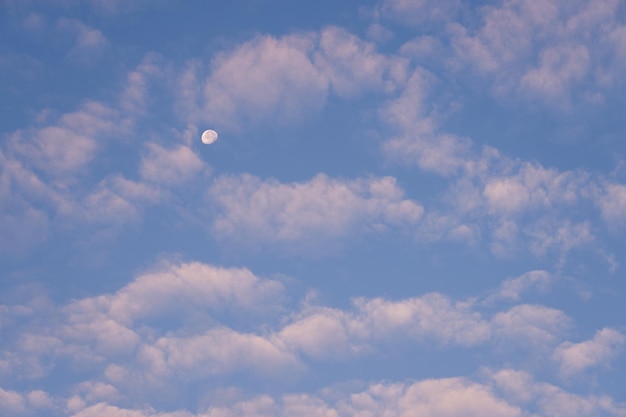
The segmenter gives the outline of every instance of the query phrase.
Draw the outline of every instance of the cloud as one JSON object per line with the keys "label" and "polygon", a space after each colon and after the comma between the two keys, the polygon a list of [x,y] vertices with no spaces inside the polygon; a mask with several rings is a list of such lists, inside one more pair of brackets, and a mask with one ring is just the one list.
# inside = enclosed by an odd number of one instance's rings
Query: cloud
{"label": "cloud", "polygon": [[384,152],[393,159],[412,165],[417,165],[420,169],[446,176],[453,174],[463,167],[471,149],[471,141],[451,134],[443,134],[439,132],[436,119],[428,108],[426,100],[435,80],[432,75],[418,68],[410,77],[405,88],[399,97],[391,100],[381,108],[381,118],[399,132],[398,136],[387,140],[383,146]]}
{"label": "cloud", "polygon": [[533,409],[542,415],[550,417],[583,416],[595,416],[599,415],[622,416],[626,411],[622,404],[617,404],[608,396],[585,396],[571,393],[549,383],[535,381],[529,372],[507,368],[495,371],[487,370],[486,375],[492,380],[493,388],[502,393],[504,398],[521,406]]}
{"label": "cloud", "polygon": [[384,55],[376,52],[374,44],[366,42],[342,29],[335,27],[328,27],[321,32],[319,40],[319,48],[314,55],[314,62],[324,76],[328,78],[332,90],[340,97],[347,98],[364,92],[381,90],[389,92],[393,92],[405,82],[408,61],[397,57]]}
{"label": "cloud", "polygon": [[85,168],[93,159],[100,146],[98,142],[121,131],[122,127],[119,122],[119,116],[115,110],[99,102],[90,101],[80,106],[77,111],[65,114],[60,117],[57,123],[44,127],[19,130],[9,136],[9,148],[11,152],[23,158],[31,166],[54,175],[73,174]]}
{"label": "cloud", "polygon": [[558,343],[559,339],[566,329],[571,326],[571,320],[566,314],[559,310],[540,305],[523,304],[512,307],[509,311],[504,312],[500,312],[495,315],[493,319],[493,330],[499,340],[501,337],[506,342],[514,341],[517,346],[527,348],[531,348],[544,349]]}
{"label": "cloud", "polygon": [[590,65],[590,58],[589,53],[586,47],[581,45],[560,45],[544,49],[541,53],[539,67],[530,69],[522,76],[521,83],[521,89],[525,90],[530,96],[535,94],[548,99],[558,99],[568,94],[569,86],[579,82],[588,74]]}
{"label": "cloud", "polygon": [[[574,98],[584,99],[587,93],[611,94],[604,88],[617,82],[615,75],[621,66],[617,63],[621,44],[617,34],[623,26],[615,17],[620,3],[614,0],[604,0],[599,2],[583,1],[568,2],[557,0],[539,2],[533,1],[505,0],[498,5],[481,7],[482,24],[475,27],[465,27],[460,23],[453,23],[449,27],[454,55],[461,69],[466,64],[473,68],[490,82],[495,93],[500,96],[507,96],[516,92],[522,97],[545,102],[552,108],[563,109],[570,106]],[[617,35],[606,37],[608,31]]]}
{"label": "cloud", "polygon": [[0,389],[0,411],[1,411],[15,415],[23,414],[26,410],[25,406],[25,402],[21,395],[14,391],[7,391],[1,388]]}
{"label": "cloud", "polygon": [[307,34],[292,35],[279,39],[268,36],[258,37],[242,45],[230,52],[219,55],[212,63],[213,70],[204,87],[205,105],[202,111],[202,118],[222,128],[236,128],[242,123],[258,123],[267,119],[288,121],[299,120],[309,113],[318,111],[324,104],[327,96],[328,80],[315,66],[311,61],[310,55],[314,50],[316,40],[314,36]]}
{"label": "cloud", "polygon": [[470,306],[459,302],[455,303],[444,295],[435,293],[397,301],[392,301],[379,298],[370,299],[360,298],[353,300],[353,310],[346,311],[319,306],[307,308],[293,318],[292,322],[284,327],[274,336],[293,349],[315,360],[346,358],[370,353],[376,346],[395,340],[407,338],[421,344],[434,343],[441,346],[472,346],[484,343],[491,337],[489,325],[478,312],[472,311]]}
{"label": "cloud", "polygon": [[491,295],[487,297],[487,301],[503,300],[512,301],[519,301],[523,293],[532,288],[536,288],[540,291],[545,292],[552,284],[557,279],[545,270],[535,270],[526,273],[518,277],[505,280]]}
{"label": "cloud", "polygon": [[72,19],[63,17],[57,21],[57,27],[59,30],[71,33],[76,36],[75,44],[67,55],[72,59],[87,65],[93,65],[104,53],[109,46],[109,42],[101,31],[91,27],[76,19]]}
{"label": "cloud", "polygon": [[262,280],[246,269],[229,268],[221,268],[194,262],[178,264],[164,263],[157,269],[140,275],[127,285],[114,294],[84,299],[71,304],[66,309],[71,321],[93,323],[94,318],[107,317],[128,326],[137,321],[174,313],[181,310],[190,312],[194,310],[219,312],[225,310],[261,312],[265,309],[272,308],[272,300],[281,295],[282,286],[278,281]]}
{"label": "cloud", "polygon": [[283,126],[307,119],[316,114],[325,106],[330,95],[334,94],[342,98],[351,98],[368,92],[392,93],[405,83],[408,62],[405,58],[377,53],[375,44],[365,41],[341,28],[331,26],[317,32],[297,33],[277,38],[272,36],[258,36],[230,50],[217,55],[211,62],[209,74],[203,78],[203,62],[196,60],[191,60],[179,74],[177,96],[177,110],[191,128],[197,128],[198,122],[208,123],[221,129],[239,131],[247,126],[268,125],[277,121]]}
{"label": "cloud", "polygon": [[108,225],[120,225],[136,219],[139,215],[141,208],[147,203],[153,203],[159,201],[161,193],[158,189],[148,184],[129,180],[119,175],[112,175],[104,179],[94,187],[94,190],[63,214],[74,217],[74,221],[78,215],[83,220],[93,224]]}
{"label": "cloud", "polygon": [[215,206],[216,212],[213,228],[218,236],[241,240],[244,236],[247,242],[257,241],[275,243],[298,242],[316,242],[344,237],[352,232],[367,229],[374,230],[382,228],[415,224],[422,215],[423,209],[418,203],[404,198],[404,193],[393,177],[364,178],[353,180],[337,180],[320,173],[308,182],[283,184],[273,179],[264,180],[248,175],[219,177],[209,190],[210,202]]}
{"label": "cloud", "polygon": [[[609,397],[583,396],[567,392],[547,383],[534,381],[526,372],[511,369],[502,369],[497,371],[487,370],[487,381],[479,382],[468,378],[458,377],[427,379],[416,381],[386,381],[374,382],[360,389],[340,387],[327,387],[317,393],[293,393],[273,396],[262,394],[229,402],[223,405],[213,404],[196,412],[190,412],[182,409],[168,412],[159,411],[149,408],[124,408],[103,402],[85,407],[72,417],[239,417],[286,417],[296,415],[304,417],[356,417],[377,415],[407,417],[415,415],[426,415],[434,417],[447,417],[455,415],[494,417],[522,417],[540,414],[549,417],[607,415],[616,417],[623,415],[624,409],[617,405]],[[523,401],[509,396],[522,387],[528,394]],[[504,390],[504,398],[498,395],[499,390]]]}
{"label": "cloud", "polygon": [[166,336],[159,338],[149,347],[143,347],[139,353],[140,357],[147,358],[149,353],[152,361],[144,359],[148,373],[158,377],[170,379],[178,375],[184,374],[184,381],[203,379],[207,377],[218,375],[227,375],[241,372],[265,375],[278,375],[292,372],[300,367],[299,361],[294,354],[260,335],[242,333],[226,328],[218,327],[199,334],[188,337]]}
{"label": "cloud", "polygon": [[598,198],[597,203],[600,208],[602,217],[611,228],[619,228],[623,226],[626,219],[626,185],[611,183],[605,185],[603,191]]}
{"label": "cloud", "polygon": [[176,185],[182,183],[191,179],[199,173],[205,166],[204,162],[189,147],[182,145],[167,149],[155,143],[147,143],[147,152],[143,157],[141,161],[139,170],[142,178],[149,181],[169,185]]}
{"label": "cloud", "polygon": [[415,1],[409,0],[384,0],[379,2],[376,12],[381,17],[398,21],[411,26],[418,27],[421,25],[433,22],[446,22],[454,19],[460,9],[460,2],[457,0],[443,0],[439,1],[429,0],[419,0]]}
{"label": "cloud", "polygon": [[150,83],[163,74],[163,63],[161,57],[154,53],[147,53],[144,57],[139,65],[133,70],[128,72],[125,83],[121,91],[120,104],[123,109],[131,115],[138,116],[143,116],[149,103]]}
{"label": "cloud", "polygon": [[523,162],[514,168],[518,171],[513,175],[489,178],[484,187],[483,194],[490,212],[494,214],[509,215],[535,208],[549,208],[560,204],[573,205],[578,201],[585,176],[569,171],[563,172],[553,169],[545,168],[538,164]]}
{"label": "cloud", "polygon": [[554,358],[559,364],[561,376],[569,377],[583,372],[590,368],[601,365],[606,366],[621,352],[626,341],[626,337],[616,330],[609,328],[604,328],[596,332],[592,339],[576,344],[569,342],[564,342],[557,347],[554,353]]}
{"label": "cloud", "polygon": [[[58,372],[66,372],[69,380],[77,381],[64,397],[53,397],[43,391],[1,391],[13,408],[27,411],[33,407],[53,408],[65,403],[66,413],[132,413],[160,414],[153,409],[124,409],[133,397],[143,404],[168,404],[170,411],[178,407],[175,393],[200,382],[211,385],[233,377],[274,378],[297,378],[325,363],[343,364],[359,359],[373,359],[397,345],[408,343],[420,350],[454,350],[481,347],[489,352],[509,345],[532,356],[551,350],[560,368],[581,371],[615,357],[624,342],[623,334],[602,328],[592,340],[578,344],[563,343],[563,335],[572,321],[560,310],[541,305],[517,304],[507,310],[486,311],[478,299],[456,300],[438,292],[395,300],[363,297],[353,298],[350,306],[342,309],[318,304],[309,296],[298,304],[285,303],[285,287],[277,281],[258,277],[245,268],[225,268],[194,262],[163,262],[143,273],[116,292],[87,297],[57,307],[39,299],[28,304],[1,306],[3,331],[11,337],[2,340],[0,360],[1,377],[18,375],[35,388]],[[359,392],[324,391],[329,395],[295,394],[236,402],[224,408],[215,404],[190,416],[246,415],[254,411],[280,415],[298,410],[316,415],[359,415],[363,413],[409,415],[419,409],[429,415],[448,415],[464,408],[468,414],[523,415],[529,403],[556,414],[556,404],[568,398],[591,415],[597,409],[618,410],[609,399],[601,400],[569,394],[552,385],[532,382],[532,378],[515,370],[488,377],[497,382],[484,384],[465,377],[376,383]],[[514,301],[525,288],[545,284],[550,275],[542,271],[533,271],[505,282],[494,294]],[[526,361],[518,352],[506,358],[509,362]]]}
{"label": "cloud", "polygon": [[364,415],[393,415],[405,417],[413,415],[424,415],[440,417],[456,415],[473,416],[488,416],[517,417],[522,415],[521,410],[495,397],[487,387],[472,382],[461,378],[445,378],[420,381],[410,384],[376,384],[369,387],[366,391],[352,395],[350,401],[340,410],[347,415],[357,416]]}

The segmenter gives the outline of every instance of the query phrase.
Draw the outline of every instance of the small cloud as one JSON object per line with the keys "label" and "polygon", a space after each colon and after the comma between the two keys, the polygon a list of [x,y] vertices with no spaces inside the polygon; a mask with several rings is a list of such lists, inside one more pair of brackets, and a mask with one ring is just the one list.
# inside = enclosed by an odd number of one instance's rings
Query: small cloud
{"label": "small cloud", "polygon": [[143,156],[140,166],[140,174],[142,178],[148,181],[160,184],[171,185],[176,185],[190,180],[198,174],[205,166],[204,162],[188,147],[183,145],[168,149],[154,143],[149,143],[147,146],[147,153]]}
{"label": "small cloud", "polygon": [[626,342],[626,336],[616,330],[609,328],[604,328],[596,332],[592,339],[576,344],[569,342],[564,342],[557,347],[554,353],[553,357],[559,365],[561,375],[564,377],[569,377],[583,372],[591,368],[598,366],[608,366],[611,361],[620,354]]}
{"label": "small cloud", "polygon": [[526,273],[518,277],[508,279],[502,283],[498,289],[494,291],[491,295],[487,297],[486,302],[490,302],[499,300],[514,301],[519,301],[522,294],[530,289],[536,289],[542,292],[546,292],[556,279],[555,277],[546,271],[542,270],[534,270]]}
{"label": "small cloud", "polygon": [[83,65],[94,65],[104,54],[109,47],[109,43],[102,32],[85,24],[78,20],[62,17],[57,22],[57,28],[62,31],[70,33],[75,36],[75,41],[74,45],[68,54],[69,58]]}

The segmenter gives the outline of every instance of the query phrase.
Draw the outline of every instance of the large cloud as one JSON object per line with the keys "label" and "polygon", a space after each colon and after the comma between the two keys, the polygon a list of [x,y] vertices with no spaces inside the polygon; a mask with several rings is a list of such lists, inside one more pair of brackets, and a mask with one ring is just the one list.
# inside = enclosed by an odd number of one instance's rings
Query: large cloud
{"label": "large cloud", "polygon": [[424,209],[417,203],[404,197],[404,193],[393,177],[373,178],[364,178],[353,180],[336,180],[320,173],[308,182],[283,184],[273,179],[265,180],[249,175],[244,175],[218,178],[209,190],[210,202],[215,206],[217,213],[213,226],[218,236],[233,238],[239,241],[254,241],[278,243],[291,242],[316,242],[343,237],[354,231],[384,229],[390,227],[416,224]]}

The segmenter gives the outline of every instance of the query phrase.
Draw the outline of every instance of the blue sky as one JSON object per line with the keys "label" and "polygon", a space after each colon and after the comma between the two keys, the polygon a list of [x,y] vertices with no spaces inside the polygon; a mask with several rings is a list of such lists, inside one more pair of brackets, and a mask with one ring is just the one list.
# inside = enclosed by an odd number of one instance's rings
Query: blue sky
{"label": "blue sky", "polygon": [[[626,46],[625,3],[618,0],[570,0],[300,2],[263,0],[202,2],[90,0],[2,1],[0,8],[0,414],[16,416],[136,417],[367,416],[626,416],[624,233],[626,228],[625,95]],[[216,129],[220,139],[208,146],[199,140],[204,129]]]}

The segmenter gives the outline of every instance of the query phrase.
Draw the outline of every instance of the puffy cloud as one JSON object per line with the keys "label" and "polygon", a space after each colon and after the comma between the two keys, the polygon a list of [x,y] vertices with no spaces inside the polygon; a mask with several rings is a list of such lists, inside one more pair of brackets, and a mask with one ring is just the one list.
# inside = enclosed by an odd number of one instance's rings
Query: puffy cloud
{"label": "puffy cloud", "polygon": [[437,342],[446,345],[450,344],[466,346],[470,346],[482,343],[490,337],[490,328],[478,312],[472,310],[471,303],[454,302],[447,297],[436,293],[419,297],[393,302],[378,298],[370,300],[359,299],[355,302],[363,321],[364,326],[369,332],[378,337],[397,332],[408,335],[417,340],[433,339]]}
{"label": "puffy cloud", "polygon": [[209,75],[202,79],[203,64],[196,60],[190,61],[179,77],[177,95],[178,100],[177,107],[181,117],[187,120],[189,129],[196,129],[199,122],[204,121],[223,129],[240,130],[248,125],[268,124],[271,119],[285,125],[301,120],[322,110],[331,92],[343,98],[352,97],[367,92],[394,92],[406,81],[407,59],[378,53],[374,44],[365,41],[341,28],[327,27],[318,32],[292,34],[278,38],[270,36],[259,36],[217,56],[211,62]]}
{"label": "puffy cloud", "polygon": [[10,136],[10,150],[22,157],[36,168],[54,174],[72,174],[84,168],[94,157],[98,148],[99,140],[120,132],[119,116],[116,111],[107,106],[97,102],[87,102],[76,111],[62,115],[57,123],[40,128],[20,130]]}
{"label": "puffy cloud", "polygon": [[190,179],[198,173],[204,166],[203,162],[188,146],[180,145],[171,149],[166,149],[154,143],[147,144],[148,152],[142,159],[140,167],[140,174],[144,179],[158,183],[171,184],[179,184]]}
{"label": "puffy cloud", "polygon": [[319,47],[314,56],[314,62],[324,76],[328,78],[334,92],[341,97],[349,97],[367,90],[385,90],[391,92],[395,91],[399,85],[405,83],[407,62],[397,57],[383,55],[376,52],[375,45],[364,41],[340,28],[330,27],[320,32]]}
{"label": "puffy cloud", "polygon": [[[496,371],[487,371],[487,382],[478,382],[468,378],[457,377],[393,382],[375,382],[359,390],[333,387],[328,387],[317,393],[295,393],[273,396],[262,394],[246,399],[231,401],[226,405],[212,405],[195,413],[184,410],[165,412],[148,408],[123,408],[104,402],[82,408],[72,417],[254,417],[286,417],[296,415],[304,417],[333,417],[394,416],[405,417],[417,415],[426,415],[436,417],[446,417],[459,415],[495,417],[518,417],[540,415],[551,417],[608,415],[613,416],[623,415],[624,409],[617,405],[608,397],[584,396],[570,393],[548,383],[534,381],[526,372],[512,369],[503,369]],[[523,389],[526,394],[522,397],[515,397],[514,393]]]}
{"label": "puffy cloud", "polygon": [[184,373],[186,380],[193,380],[209,376],[230,374],[242,371],[270,375],[277,375],[300,367],[298,359],[289,351],[261,336],[237,332],[227,328],[214,328],[202,334],[186,337],[164,336],[155,341],[151,348],[151,356],[154,362],[148,362],[148,372],[153,374],[165,371],[167,375]]}
{"label": "puffy cloud", "polygon": [[535,98],[566,108],[580,92],[600,91],[608,85],[616,82],[615,74],[619,69],[620,42],[614,42],[618,35],[607,37],[607,33],[618,33],[622,26],[616,16],[620,1],[604,0],[597,2],[582,0],[567,2],[559,0],[535,1],[506,0],[500,4],[480,8],[484,23],[476,28],[469,29],[458,23],[451,24],[452,44],[456,59],[460,62],[469,64],[481,73],[488,76],[496,93],[501,94],[520,92],[522,97]]}
{"label": "puffy cloud", "polygon": [[553,345],[558,342],[559,338],[571,324],[571,321],[567,315],[559,310],[539,305],[522,304],[513,307],[507,311],[498,313],[493,318],[493,330],[499,340],[503,336],[505,341],[514,340],[518,346],[542,349]]}
{"label": "puffy cloud", "polygon": [[613,183],[605,185],[604,190],[599,197],[597,203],[600,208],[602,216],[609,226],[615,227],[619,227],[623,226],[626,219],[626,185]]}
{"label": "puffy cloud", "polygon": [[218,236],[242,239],[245,235],[245,241],[292,242],[312,242],[342,237],[354,230],[416,224],[424,209],[417,203],[404,197],[404,192],[397,185],[393,177],[359,179],[348,181],[332,179],[320,173],[308,182],[284,184],[272,179],[264,180],[248,175],[218,178],[209,191],[210,198],[217,211],[213,226]]}
{"label": "puffy cloud", "polygon": [[91,322],[94,316],[104,315],[121,323],[128,325],[136,321],[182,310],[197,309],[218,312],[235,308],[239,310],[260,312],[264,309],[272,308],[272,300],[280,296],[283,288],[279,282],[270,280],[262,280],[246,269],[222,268],[195,262],[178,264],[165,263],[158,269],[141,275],[114,294],[82,299],[67,306],[66,310],[72,321]]}
{"label": "puffy cloud", "polygon": [[439,133],[436,119],[430,112],[426,104],[426,99],[434,80],[432,76],[423,70],[419,69],[412,74],[400,96],[388,102],[381,110],[381,118],[399,131],[399,135],[386,141],[384,145],[384,150],[387,155],[393,158],[412,165],[416,165],[421,169],[443,175],[450,175],[456,172],[465,165],[465,160],[469,157],[471,148],[471,141],[449,134]]}
{"label": "puffy cloud", "polygon": [[575,204],[580,197],[581,187],[584,183],[584,174],[580,175],[569,171],[563,172],[553,169],[545,168],[537,164],[521,163],[518,167],[515,175],[489,178],[486,183],[483,192],[489,211],[495,214],[506,215],[526,211],[533,208],[548,208],[561,204]]}
{"label": "puffy cloud", "polygon": [[592,339],[578,343],[565,342],[557,347],[554,354],[554,359],[559,363],[561,375],[568,377],[580,373],[590,368],[600,365],[606,365],[620,353],[626,341],[626,337],[622,333],[610,328],[605,328],[598,331]]}
{"label": "puffy cloud", "polygon": [[528,72],[522,76],[521,83],[521,88],[531,94],[536,94],[549,99],[560,98],[567,94],[570,85],[580,81],[588,74],[590,63],[589,53],[586,47],[581,45],[560,45],[544,49],[541,53],[539,67],[528,70]]}
{"label": "puffy cloud", "polygon": [[0,387],[0,411],[8,414],[15,415],[19,415],[24,413],[26,409],[24,399],[20,394],[14,391],[6,391]]}
{"label": "puffy cloud", "polygon": [[535,270],[525,273],[518,277],[505,280],[496,291],[493,292],[488,298],[488,300],[496,300],[501,299],[513,301],[518,301],[523,293],[530,288],[536,287],[541,291],[546,291],[551,284],[555,281],[555,277],[546,271],[542,270]]}
{"label": "puffy cloud", "polygon": [[[618,352],[624,342],[623,335],[607,328],[600,331],[593,340],[577,344],[562,343],[564,333],[571,321],[562,311],[539,305],[522,304],[487,314],[478,299],[455,300],[437,292],[398,300],[364,297],[353,299],[350,307],[344,309],[315,304],[308,296],[297,308],[282,303],[283,285],[275,281],[259,278],[246,269],[216,267],[195,262],[163,263],[139,276],[115,293],[83,298],[54,309],[34,302],[32,306],[5,306],[0,309],[9,319],[19,313],[27,323],[6,322],[15,337],[3,341],[0,371],[5,375],[17,374],[34,384],[63,364],[72,377],[91,376],[77,381],[68,398],[52,398],[41,390],[29,394],[9,391],[1,392],[14,406],[27,411],[31,407],[54,408],[64,403],[67,414],[88,415],[103,413],[163,415],[152,409],[124,409],[130,398],[141,398],[141,403],[151,404],[157,394],[182,389],[201,381],[211,384],[224,378],[245,375],[260,378],[294,378],[323,362],[339,363],[372,356],[400,343],[409,343],[425,349],[457,349],[482,346],[488,350],[511,345],[535,355],[555,347],[554,358],[564,370],[577,368],[576,372],[604,363]],[[335,393],[331,397],[297,394],[236,402],[226,406],[212,406],[197,413],[173,412],[191,416],[289,415],[297,410],[313,416],[364,415],[411,415],[417,410],[429,415],[456,415],[462,408],[469,415],[524,415],[526,407],[540,407],[548,415],[559,415],[557,405],[568,398],[581,406],[573,411],[591,415],[598,410],[620,410],[610,400],[572,395],[552,385],[534,383],[527,374],[510,370],[490,377],[494,384],[482,384],[464,377],[375,384],[361,392]],[[552,280],[549,274],[540,270],[507,281],[493,293],[498,299],[516,300],[526,288],[546,285]],[[227,326],[231,313],[243,316],[242,328]],[[525,360],[518,351],[509,361]]]}
{"label": "puffy cloud", "polygon": [[376,384],[371,386],[365,391],[351,395],[350,401],[342,404],[339,408],[343,414],[351,416],[390,415],[405,417],[416,415],[424,415],[439,417],[458,415],[471,416],[488,416],[517,417],[523,415],[521,410],[494,396],[489,388],[462,378],[444,378],[420,381],[410,384]]}
{"label": "puffy cloud", "polygon": [[525,371],[510,369],[503,369],[496,371],[486,371],[492,381],[493,387],[502,393],[504,398],[525,407],[529,406],[536,409],[540,414],[551,417],[608,415],[609,416],[622,416],[626,410],[622,405],[615,404],[611,398],[606,396],[585,396],[571,393],[549,383],[535,381],[531,375]]}
{"label": "puffy cloud", "polygon": [[118,175],[106,177],[84,199],[68,209],[64,214],[74,216],[78,215],[89,222],[113,225],[123,224],[134,219],[138,216],[143,205],[159,201],[161,194],[159,190],[148,184],[130,180]]}
{"label": "puffy cloud", "polygon": [[309,307],[294,317],[293,321],[281,329],[275,336],[288,346],[316,360],[339,358],[367,354],[377,347],[391,340],[408,339],[421,344],[432,344],[449,348],[461,346],[466,347],[482,345],[492,341],[532,339],[531,348],[547,342],[554,342],[563,326],[568,324],[568,318],[560,311],[541,306],[520,305],[506,312],[496,314],[491,321],[485,320],[470,302],[455,302],[442,294],[434,293],[418,297],[395,301],[379,298],[369,299],[361,298],[353,300],[354,308],[348,311],[322,307]]}
{"label": "puffy cloud", "polygon": [[531,237],[530,248],[536,255],[543,256],[551,249],[556,249],[559,255],[557,265],[563,266],[567,255],[571,250],[590,243],[594,241],[595,237],[592,233],[589,222],[585,222],[574,224],[567,220],[563,222],[553,221],[546,222],[542,220],[529,228],[528,233]]}
{"label": "puffy cloud", "polygon": [[293,35],[278,39],[268,36],[259,37],[245,43],[230,53],[224,53],[214,60],[212,73],[204,87],[206,102],[203,112],[203,117],[226,127],[237,128],[241,122],[258,122],[271,118],[287,121],[304,117],[309,112],[319,110],[325,103],[328,85],[328,80],[315,66],[311,61],[310,56],[315,47],[315,37],[311,35]]}

